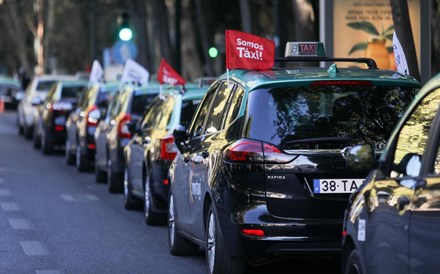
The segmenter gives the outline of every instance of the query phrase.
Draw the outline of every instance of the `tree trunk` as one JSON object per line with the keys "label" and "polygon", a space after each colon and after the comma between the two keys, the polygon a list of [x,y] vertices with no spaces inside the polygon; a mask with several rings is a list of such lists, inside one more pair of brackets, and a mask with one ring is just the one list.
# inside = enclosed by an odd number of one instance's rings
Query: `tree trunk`
{"label": "tree trunk", "polygon": [[395,31],[398,38],[402,46],[406,59],[408,66],[409,71],[411,75],[419,81],[421,80],[418,65],[416,52],[413,37],[408,9],[407,0],[390,0]]}
{"label": "tree trunk", "polygon": [[134,37],[138,50],[138,55],[137,59],[139,64],[140,64],[149,70],[153,69],[151,66],[152,64],[150,60],[150,54],[149,43],[146,41],[151,41],[151,39],[148,39],[147,27],[147,23],[146,18],[147,18],[145,2],[144,0],[132,0],[128,2],[131,10],[131,14],[133,14],[133,21],[135,33],[135,37]]}
{"label": "tree trunk", "polygon": [[313,9],[312,0],[292,0],[292,4],[294,16],[295,25],[296,41],[317,41],[318,32],[315,28],[316,17]]}
{"label": "tree trunk", "polygon": [[211,60],[208,53],[210,41],[208,37],[207,24],[207,22],[205,18],[205,13],[202,6],[202,1],[200,0],[195,0],[196,9],[197,25],[199,28],[200,37],[201,41],[202,49],[204,60],[205,65],[204,68],[206,75],[211,76],[215,75],[214,74],[214,73]]}
{"label": "tree trunk", "polygon": [[[184,0],[182,3],[182,20],[181,24],[182,34],[182,64],[184,64],[182,67],[182,74],[184,78],[189,79],[193,79],[204,76],[200,74],[203,72],[199,69],[203,66],[201,60],[200,53],[198,49],[197,43],[198,41],[192,15],[194,11],[190,0]],[[191,65],[184,65],[189,64]]]}
{"label": "tree trunk", "polygon": [[[27,29],[22,19],[24,15],[19,16],[18,5],[16,1],[9,1],[3,4],[6,8],[4,11],[4,16],[0,16],[1,20],[3,20],[4,24],[9,35],[8,36],[11,40],[14,45],[15,51],[21,68],[25,68],[24,69],[28,75],[33,75],[34,72],[27,54],[26,41],[26,33]],[[15,56],[10,56],[10,58],[15,58]]]}
{"label": "tree trunk", "polygon": [[173,58],[169,33],[168,19],[167,10],[164,0],[152,0],[153,24],[153,30],[155,31],[154,36],[159,42],[159,48],[160,56],[164,58],[172,65],[174,65]]}
{"label": "tree trunk", "polygon": [[240,0],[240,6],[241,18],[242,30],[245,32],[251,33],[252,31],[252,26],[251,13],[250,9],[249,0]]}
{"label": "tree trunk", "polygon": [[55,53],[49,49],[53,48],[51,47],[52,43],[52,37],[54,29],[54,22],[55,4],[55,0],[47,0],[47,17],[45,27],[43,44],[44,50],[44,55],[43,60],[45,60],[44,65],[44,71],[47,72],[51,72],[57,68],[51,66],[55,65],[49,62],[48,62],[54,54]]}
{"label": "tree trunk", "polygon": [[36,0],[37,25],[37,30],[36,34],[38,35],[34,38],[36,38],[38,43],[37,52],[37,65],[36,74],[45,74],[44,49],[44,11],[43,0]]}

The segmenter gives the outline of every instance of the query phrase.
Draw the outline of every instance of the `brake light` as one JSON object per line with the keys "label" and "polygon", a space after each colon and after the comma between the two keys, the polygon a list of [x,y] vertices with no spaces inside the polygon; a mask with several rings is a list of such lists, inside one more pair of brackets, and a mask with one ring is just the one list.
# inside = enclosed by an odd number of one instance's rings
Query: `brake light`
{"label": "brake light", "polygon": [[225,161],[240,162],[245,162],[268,163],[285,163],[290,161],[296,156],[287,154],[275,146],[270,144],[259,141],[242,139],[230,145],[225,151],[224,156]]}
{"label": "brake light", "polygon": [[98,123],[100,117],[100,113],[99,109],[95,106],[91,106],[86,112],[86,116],[87,126],[92,126],[96,127]]}
{"label": "brake light", "polygon": [[122,118],[119,120],[118,127],[118,137],[121,138],[131,138],[131,134],[128,128],[128,127],[127,123],[131,121],[131,116],[128,114],[124,114]]}
{"label": "brake light", "polygon": [[170,135],[164,138],[160,139],[160,145],[161,149],[160,158],[163,160],[174,160],[174,159],[177,154],[177,147],[174,142],[174,137]]}
{"label": "brake light", "polygon": [[315,81],[311,83],[311,86],[326,86],[330,85],[335,86],[371,86],[373,85],[371,81],[361,80],[349,80],[345,81],[341,80],[331,80],[327,81]]}
{"label": "brake light", "polygon": [[58,131],[63,131],[64,130],[64,126],[60,125],[56,125],[54,128],[54,130],[60,132]]}
{"label": "brake light", "polygon": [[265,232],[263,230],[259,229],[241,229],[241,231],[244,236],[259,237],[263,237],[265,236]]}

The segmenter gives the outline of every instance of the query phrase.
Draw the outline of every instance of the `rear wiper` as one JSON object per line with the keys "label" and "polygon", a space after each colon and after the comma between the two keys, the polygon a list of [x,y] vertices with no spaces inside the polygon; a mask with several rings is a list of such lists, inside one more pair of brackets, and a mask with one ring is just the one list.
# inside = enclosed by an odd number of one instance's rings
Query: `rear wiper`
{"label": "rear wiper", "polygon": [[283,142],[286,144],[292,144],[311,143],[322,143],[326,142],[333,143],[338,143],[349,142],[351,139],[347,137],[321,137],[317,138],[308,138],[293,140]]}

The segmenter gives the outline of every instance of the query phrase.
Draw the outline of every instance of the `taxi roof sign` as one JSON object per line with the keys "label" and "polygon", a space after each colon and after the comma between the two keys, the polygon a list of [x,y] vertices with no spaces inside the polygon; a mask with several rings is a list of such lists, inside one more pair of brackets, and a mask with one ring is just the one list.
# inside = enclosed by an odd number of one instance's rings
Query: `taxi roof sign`
{"label": "taxi roof sign", "polygon": [[324,46],[322,42],[287,42],[286,44],[285,53],[285,57],[325,57],[325,51]]}

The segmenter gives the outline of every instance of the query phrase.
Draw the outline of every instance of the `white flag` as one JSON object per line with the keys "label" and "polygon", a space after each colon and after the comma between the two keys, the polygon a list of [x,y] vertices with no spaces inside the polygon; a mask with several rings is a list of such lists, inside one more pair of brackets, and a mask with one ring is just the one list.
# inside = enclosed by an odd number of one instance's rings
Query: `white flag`
{"label": "white flag", "polygon": [[104,72],[102,67],[98,60],[94,60],[92,67],[91,74],[90,72],[89,82],[93,83],[97,83],[103,81],[104,79]]}
{"label": "white flag", "polygon": [[127,59],[125,63],[121,78],[121,84],[129,83],[133,83],[141,86],[147,84],[149,79],[149,72],[142,66],[136,62],[130,59]]}
{"label": "white flag", "polygon": [[410,74],[409,70],[404,51],[399,40],[398,39],[396,34],[394,31],[393,36],[393,48],[396,65],[397,71],[403,74],[410,75]]}

